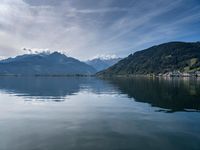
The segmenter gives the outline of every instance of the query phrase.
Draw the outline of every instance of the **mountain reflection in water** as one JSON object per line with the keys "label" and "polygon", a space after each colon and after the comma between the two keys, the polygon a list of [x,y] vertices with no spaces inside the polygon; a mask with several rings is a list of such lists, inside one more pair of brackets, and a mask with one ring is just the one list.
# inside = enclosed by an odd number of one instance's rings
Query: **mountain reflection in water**
{"label": "mountain reflection in water", "polygon": [[149,103],[153,106],[168,109],[170,110],[166,112],[185,111],[199,111],[200,109],[200,80],[197,80],[197,78],[192,79],[186,78],[187,79],[181,78],[172,78],[168,79],[154,78],[156,79],[148,78],[116,78],[118,79],[113,79],[109,82],[116,86],[117,86],[122,93],[127,94],[130,98],[134,98],[137,102]]}
{"label": "mountain reflection in water", "polygon": [[64,101],[66,96],[72,95],[82,91],[89,91],[96,94],[101,94],[105,93],[110,94],[124,94],[138,102],[147,103],[154,107],[159,107],[161,111],[171,112],[182,111],[200,111],[200,81],[196,79],[163,79],[155,78],[157,79],[141,78],[119,78],[99,79],[91,77],[90,78],[82,77],[0,77],[0,90],[9,93],[19,96],[24,97],[33,97],[28,100],[30,100],[34,97],[36,99],[43,100]]}
{"label": "mountain reflection in water", "polygon": [[42,100],[53,100],[60,101],[64,100],[65,97],[68,96],[75,94],[83,90],[91,90],[89,91],[96,93],[107,92],[111,92],[115,89],[105,81],[97,79],[92,78],[78,77],[1,77],[0,80],[0,90],[2,90],[15,95],[25,97],[29,97]]}
{"label": "mountain reflection in water", "polygon": [[132,78],[123,78],[101,79],[90,77],[0,77],[0,150],[96,150],[132,150],[136,149],[141,150],[153,150],[157,149],[162,150],[199,150],[200,144],[200,116],[199,109],[200,103],[199,80],[186,80],[176,79],[170,80],[162,79]]}

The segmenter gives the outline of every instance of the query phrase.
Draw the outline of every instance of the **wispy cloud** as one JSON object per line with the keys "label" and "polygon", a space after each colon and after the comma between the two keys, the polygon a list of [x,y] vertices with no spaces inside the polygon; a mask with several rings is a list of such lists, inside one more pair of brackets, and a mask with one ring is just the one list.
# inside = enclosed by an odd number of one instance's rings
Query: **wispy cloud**
{"label": "wispy cloud", "polygon": [[102,13],[117,12],[127,12],[131,10],[130,8],[125,8],[115,7],[111,7],[113,8],[108,8],[94,9],[81,9],[83,10],[72,9],[68,10],[68,12],[81,13],[86,13],[84,14],[91,13]]}
{"label": "wispy cloud", "polygon": [[148,2],[145,0],[138,1],[132,0],[104,0],[100,1],[94,0],[85,0],[84,2],[80,0],[66,0],[61,1],[53,0],[46,1],[32,0],[1,0],[0,7],[0,55],[5,57],[24,53],[23,48],[38,50],[46,49],[54,51],[59,50],[68,55],[83,59],[87,59],[96,56],[115,54],[123,57],[137,50],[156,44],[173,40],[189,40],[194,39],[199,40],[200,31],[198,27],[200,24],[200,2],[197,0],[186,1],[188,0],[179,0],[175,1],[171,0],[155,0]]}

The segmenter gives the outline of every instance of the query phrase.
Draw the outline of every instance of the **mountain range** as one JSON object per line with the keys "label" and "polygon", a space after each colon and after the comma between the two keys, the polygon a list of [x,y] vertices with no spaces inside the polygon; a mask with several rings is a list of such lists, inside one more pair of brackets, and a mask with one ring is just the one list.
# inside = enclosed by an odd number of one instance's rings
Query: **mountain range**
{"label": "mountain range", "polygon": [[167,74],[171,72],[186,73],[198,72],[198,76],[200,76],[200,42],[170,42],[151,47],[134,53],[123,59],[119,58],[114,58],[106,59],[98,58],[84,62],[82,62],[76,59],[57,52],[50,53],[30,54],[21,55],[14,58],[10,58],[6,59],[0,61],[0,75],[64,75],[93,75],[96,73],[97,76],[101,76],[136,75],[154,75]]}
{"label": "mountain range", "polygon": [[98,72],[97,75],[100,76],[130,75],[153,75],[166,74],[172,72],[190,73],[191,72],[200,71],[200,42],[170,42],[151,47],[144,50],[138,51],[133,54],[131,54],[114,65],[105,70]]}
{"label": "mountain range", "polygon": [[29,54],[22,55],[14,58],[10,58],[3,60],[0,61],[0,75],[76,75],[74,74],[89,75],[94,74],[96,71],[93,67],[89,65],[74,58],[65,56],[65,55],[58,52],[53,52],[53,53]]}
{"label": "mountain range", "polygon": [[86,63],[94,68],[98,71],[101,71],[110,67],[120,61],[122,58],[97,58],[90,60],[86,61]]}

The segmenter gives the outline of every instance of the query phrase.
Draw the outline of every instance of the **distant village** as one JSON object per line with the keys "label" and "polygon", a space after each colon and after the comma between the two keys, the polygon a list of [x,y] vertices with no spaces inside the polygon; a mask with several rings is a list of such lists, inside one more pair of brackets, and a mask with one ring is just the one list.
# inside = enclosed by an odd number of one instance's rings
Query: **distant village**
{"label": "distant village", "polygon": [[174,72],[169,72],[162,74],[164,73],[159,73],[158,76],[163,77],[200,77],[200,71],[187,72],[173,71]]}

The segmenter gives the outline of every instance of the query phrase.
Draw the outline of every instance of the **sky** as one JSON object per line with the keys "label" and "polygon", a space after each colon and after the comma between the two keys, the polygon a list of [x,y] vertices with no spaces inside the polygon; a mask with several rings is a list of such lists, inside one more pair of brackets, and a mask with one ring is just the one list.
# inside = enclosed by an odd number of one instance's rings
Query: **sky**
{"label": "sky", "polygon": [[185,41],[189,42],[194,41],[200,41],[200,0],[114,0],[0,0],[0,59],[14,56],[26,53],[45,51],[59,51],[69,56],[77,58],[81,60],[85,60],[100,56],[110,56],[125,57],[132,53],[157,44],[172,41]]}

